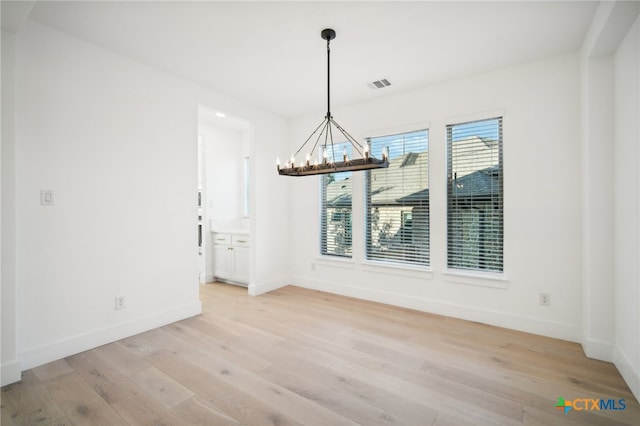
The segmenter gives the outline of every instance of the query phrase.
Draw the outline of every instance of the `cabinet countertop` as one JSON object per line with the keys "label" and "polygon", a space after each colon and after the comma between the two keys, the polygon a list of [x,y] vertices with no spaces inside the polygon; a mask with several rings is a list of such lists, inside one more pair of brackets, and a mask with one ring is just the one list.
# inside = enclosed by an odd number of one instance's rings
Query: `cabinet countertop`
{"label": "cabinet countertop", "polygon": [[238,229],[229,229],[212,231],[212,233],[217,234],[225,234],[248,235],[250,234],[249,230],[237,228]]}

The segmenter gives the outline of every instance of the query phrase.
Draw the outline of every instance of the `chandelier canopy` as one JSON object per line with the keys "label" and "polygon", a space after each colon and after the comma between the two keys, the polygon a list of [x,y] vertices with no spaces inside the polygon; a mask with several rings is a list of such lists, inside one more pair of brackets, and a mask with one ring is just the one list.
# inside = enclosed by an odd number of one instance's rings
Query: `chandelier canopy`
{"label": "chandelier canopy", "polygon": [[[327,41],[327,113],[323,120],[295,153],[291,155],[283,168],[277,159],[277,170],[280,175],[293,176],[302,176],[332,173],[347,171],[355,171],[382,168],[388,167],[388,150],[383,148],[382,159],[377,159],[371,154],[367,143],[361,144],[355,140],[352,136],[333,119],[330,107],[330,41],[336,37],[336,32],[332,29],[324,29],[321,33],[321,38]],[[337,161],[333,137],[333,127],[351,144],[355,151],[359,154],[360,158],[349,158],[346,148],[343,152],[341,161]],[[308,150],[304,159],[296,159],[308,143],[315,139],[312,149]]]}

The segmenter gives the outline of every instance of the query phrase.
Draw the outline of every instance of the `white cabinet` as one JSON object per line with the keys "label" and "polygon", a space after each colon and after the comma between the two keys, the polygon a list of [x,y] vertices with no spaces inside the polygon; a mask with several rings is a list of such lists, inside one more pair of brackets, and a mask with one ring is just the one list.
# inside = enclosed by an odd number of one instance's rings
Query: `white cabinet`
{"label": "white cabinet", "polygon": [[214,276],[218,278],[231,279],[233,270],[233,256],[231,251],[230,253],[231,248],[225,245],[216,244],[214,245],[213,254]]}
{"label": "white cabinet", "polygon": [[249,235],[245,234],[225,233],[214,233],[214,247],[213,252],[214,276],[219,279],[245,285],[249,283],[250,258],[249,249]]}

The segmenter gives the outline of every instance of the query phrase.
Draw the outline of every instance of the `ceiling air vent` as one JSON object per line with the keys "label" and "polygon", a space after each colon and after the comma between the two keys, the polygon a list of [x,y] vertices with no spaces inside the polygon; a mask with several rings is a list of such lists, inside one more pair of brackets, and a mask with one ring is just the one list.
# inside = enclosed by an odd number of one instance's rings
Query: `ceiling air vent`
{"label": "ceiling air vent", "polygon": [[386,78],[378,80],[377,80],[370,83],[367,85],[372,89],[380,89],[391,85],[390,81]]}

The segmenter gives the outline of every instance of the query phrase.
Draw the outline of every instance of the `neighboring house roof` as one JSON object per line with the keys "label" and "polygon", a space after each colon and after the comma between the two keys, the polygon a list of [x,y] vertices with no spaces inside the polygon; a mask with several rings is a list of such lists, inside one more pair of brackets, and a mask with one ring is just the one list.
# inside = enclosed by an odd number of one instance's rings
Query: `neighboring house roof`
{"label": "neighboring house roof", "polygon": [[327,205],[333,207],[350,207],[352,200],[352,181],[350,177],[343,179],[335,180],[327,185]]}
{"label": "neighboring house roof", "polygon": [[419,205],[428,203],[429,195],[429,189],[427,188],[422,190],[408,195],[397,200],[399,204],[408,205]]}
{"label": "neighboring house roof", "polygon": [[452,165],[453,171],[458,178],[499,164],[499,158],[498,141],[477,136],[473,136],[466,138],[457,140],[453,142],[451,147],[454,160]]}
{"label": "neighboring house roof", "polygon": [[[388,169],[372,170],[371,193],[373,206],[394,205],[419,205],[427,202],[429,195],[428,168],[428,152],[416,153],[410,152],[390,160]],[[498,186],[498,153],[496,147],[497,141],[474,136],[454,142],[452,150],[459,163],[473,168],[458,168],[456,181],[459,188],[454,189],[454,197],[481,197],[490,195]],[[352,187],[352,178],[348,178],[335,180],[327,185],[327,205],[331,207],[351,207]],[[411,186],[406,185],[408,180],[403,178],[405,173],[411,175],[418,174],[422,183]]]}
{"label": "neighboring house roof", "polygon": [[[416,153],[410,152],[390,160],[389,167],[372,173],[371,192],[372,204],[378,206],[403,204],[400,200],[412,194],[416,194],[428,188],[428,152]],[[417,175],[420,176],[414,185],[409,185],[413,180],[408,177]],[[406,200],[403,202],[412,201],[417,201],[414,196],[411,200]]]}
{"label": "neighboring house roof", "polygon": [[495,194],[499,193],[500,183],[500,173],[499,166],[493,166],[464,176],[460,178],[455,179],[452,184],[452,196],[458,198],[478,198],[489,197]]}

